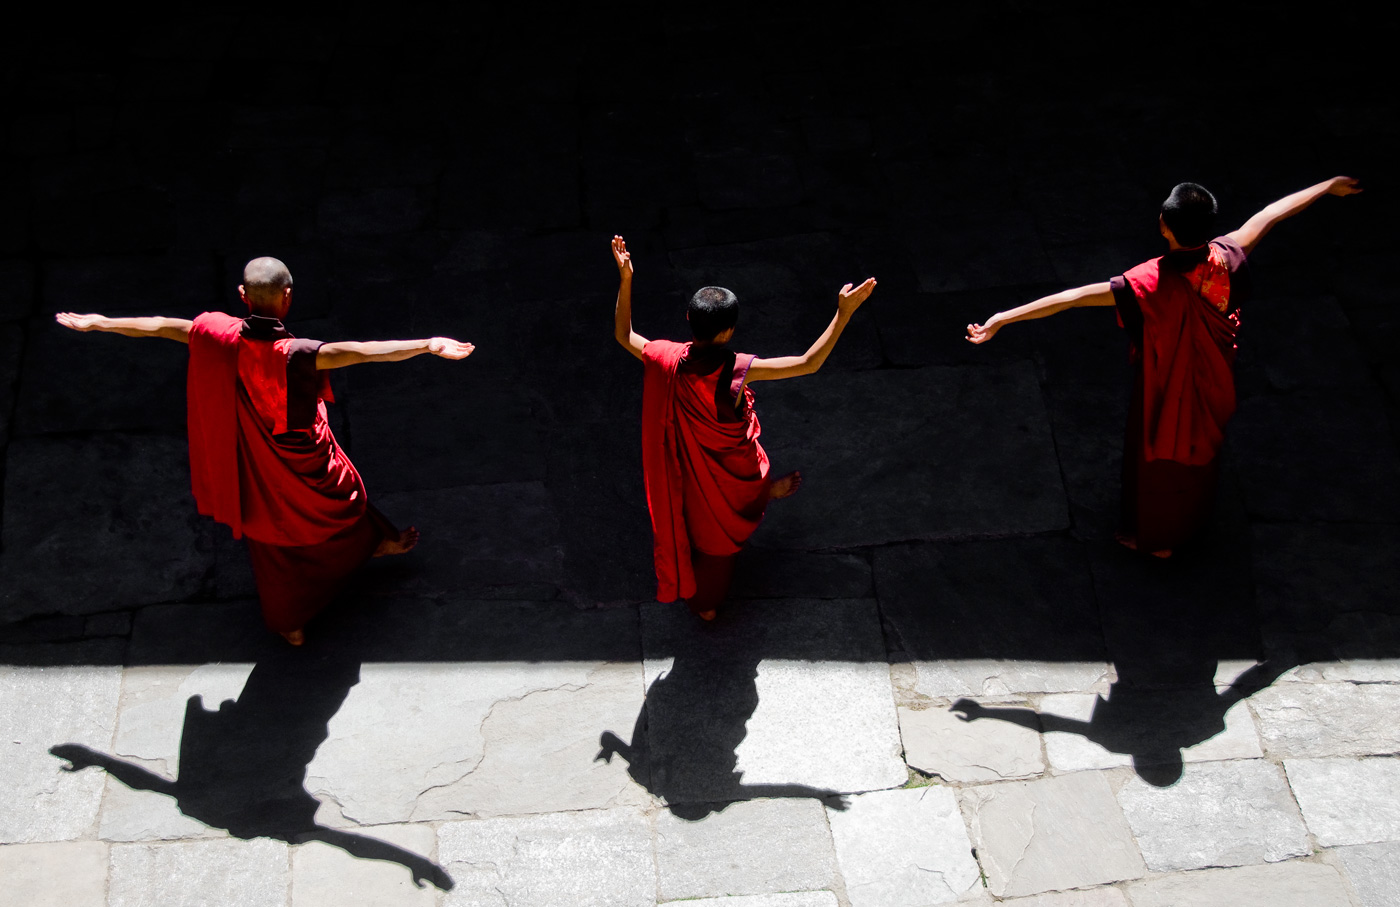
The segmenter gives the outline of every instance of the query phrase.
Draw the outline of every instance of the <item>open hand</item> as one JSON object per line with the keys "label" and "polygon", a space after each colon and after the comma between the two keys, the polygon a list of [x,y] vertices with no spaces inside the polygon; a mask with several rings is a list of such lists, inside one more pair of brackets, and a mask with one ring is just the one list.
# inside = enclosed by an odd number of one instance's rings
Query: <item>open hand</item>
{"label": "open hand", "polygon": [[950,711],[963,721],[973,721],[983,717],[983,707],[972,699],[960,698],[952,704]]}
{"label": "open hand", "polygon": [[1330,195],[1340,196],[1358,194],[1363,191],[1359,184],[1359,180],[1354,178],[1340,176],[1332,178],[1328,191]]}
{"label": "open hand", "polygon": [[876,278],[870,277],[858,286],[854,287],[849,283],[843,286],[838,295],[838,309],[841,313],[849,316],[855,312],[859,307],[872,293],[876,285]]}
{"label": "open hand", "polygon": [[634,274],[630,254],[627,250],[624,239],[619,235],[615,235],[612,240],[611,245],[613,256],[619,270],[620,276],[624,279],[630,278]]}
{"label": "open hand", "polygon": [[970,324],[966,326],[967,335],[966,339],[975,344],[981,344],[991,339],[999,329],[1001,325],[994,316],[984,324]]}
{"label": "open hand", "polygon": [[464,359],[472,353],[475,348],[473,344],[444,337],[436,337],[430,339],[428,348],[429,352],[436,356],[447,359],[456,360]]}
{"label": "open hand", "polygon": [[60,325],[74,330],[83,331],[95,330],[104,317],[97,314],[80,314],[68,312],[62,312],[55,316],[56,320]]}

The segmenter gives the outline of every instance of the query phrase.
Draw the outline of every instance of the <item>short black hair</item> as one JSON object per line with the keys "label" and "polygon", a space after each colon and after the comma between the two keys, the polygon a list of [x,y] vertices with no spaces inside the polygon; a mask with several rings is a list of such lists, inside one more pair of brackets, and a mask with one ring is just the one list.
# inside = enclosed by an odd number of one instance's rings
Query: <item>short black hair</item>
{"label": "short black hair", "polygon": [[687,309],[689,322],[694,338],[701,341],[713,340],[717,335],[737,325],[739,311],[737,298],[734,293],[724,287],[703,287],[691,297]]}
{"label": "short black hair", "polygon": [[1215,197],[1203,187],[1194,183],[1184,182],[1175,186],[1161,208],[1161,219],[1171,231],[1179,245],[1190,248],[1205,244],[1213,237],[1216,213],[1218,209]]}

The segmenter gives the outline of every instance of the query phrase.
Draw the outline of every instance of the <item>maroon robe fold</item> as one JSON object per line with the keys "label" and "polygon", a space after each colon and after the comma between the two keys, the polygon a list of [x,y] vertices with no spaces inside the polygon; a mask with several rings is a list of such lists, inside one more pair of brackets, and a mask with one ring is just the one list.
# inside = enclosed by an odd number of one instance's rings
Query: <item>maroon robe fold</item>
{"label": "maroon robe fold", "polygon": [[1241,287],[1232,287],[1233,276],[1247,286],[1244,251],[1229,237],[1222,237],[1203,248],[1180,251],[1140,264],[1112,282],[1123,322],[1135,331],[1131,352],[1136,368],[1123,455],[1122,530],[1144,551],[1172,550],[1198,532],[1209,519],[1218,476],[1217,456],[1224,439],[1225,428],[1237,405],[1233,369]]}
{"label": "maroon robe fold", "polygon": [[697,597],[696,568],[705,573],[705,599],[723,596],[733,559],[761,521],[769,494],[769,459],[759,442],[760,426],[752,405],[752,390],[741,385],[754,357],[712,348],[691,358],[691,344],[660,340],[647,343],[643,358],[645,368],[642,435],[644,480],[654,536],[654,563],[658,583],[657,600],[666,602]]}
{"label": "maroon robe fold", "polygon": [[324,400],[333,400],[325,374],[314,369],[317,342],[293,339],[275,319],[250,318],[243,321],[218,312],[199,315],[191,329],[187,397],[192,489],[199,511],[230,527],[235,538],[247,539],[265,622],[279,633],[299,629],[335,597],[352,571],[371,556],[381,540],[398,534],[367,501],[362,480],[334,437],[327,422]]}

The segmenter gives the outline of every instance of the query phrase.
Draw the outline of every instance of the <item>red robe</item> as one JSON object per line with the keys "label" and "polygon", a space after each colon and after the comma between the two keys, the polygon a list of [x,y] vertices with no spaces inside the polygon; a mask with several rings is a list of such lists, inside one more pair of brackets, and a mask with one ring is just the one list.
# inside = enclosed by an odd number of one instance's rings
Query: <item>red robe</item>
{"label": "red robe", "polygon": [[397,533],[367,502],[362,480],[333,436],[326,419],[325,400],[333,400],[325,374],[313,368],[317,342],[292,339],[275,319],[238,319],[222,313],[203,313],[191,329],[187,397],[192,489],[199,511],[230,527],[235,538],[246,537],[266,624],[284,633],[299,629],[334,598],[351,572],[372,555],[381,540]]}
{"label": "red robe", "polygon": [[1243,251],[1231,241],[1222,239],[1196,255],[1197,261],[1183,259],[1189,252],[1151,260],[1126,272],[1117,282],[1116,292],[1129,291],[1141,320],[1141,338],[1132,347],[1137,368],[1124,448],[1123,529],[1143,551],[1172,550],[1200,530],[1210,516],[1218,472],[1216,458],[1224,439],[1225,428],[1237,405],[1233,371],[1239,316],[1231,293],[1231,272],[1243,265]]}
{"label": "red robe", "polygon": [[645,366],[642,435],[644,480],[654,536],[654,563],[658,583],[657,600],[667,602],[697,594],[693,554],[727,559],[736,554],[760,523],[769,496],[769,459],[759,442],[760,426],[752,405],[752,390],[744,387],[742,406],[735,410],[736,394],[754,357],[717,351],[714,370],[683,368],[691,352],[691,344],[660,340],[647,343],[642,360]]}

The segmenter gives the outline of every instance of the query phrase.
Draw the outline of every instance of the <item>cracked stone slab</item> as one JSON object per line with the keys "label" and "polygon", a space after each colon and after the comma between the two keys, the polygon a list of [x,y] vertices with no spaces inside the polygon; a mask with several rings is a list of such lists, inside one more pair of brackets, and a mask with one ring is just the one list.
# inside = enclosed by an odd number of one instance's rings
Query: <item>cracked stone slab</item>
{"label": "cracked stone slab", "polygon": [[[962,793],[963,807],[987,882],[992,894],[1005,897],[1092,886],[1141,877],[1147,870],[1126,821],[1103,773],[1078,772],[1026,782],[1010,782],[967,788]],[[1075,841],[1074,849],[1066,850],[1065,841]]]}
{"label": "cracked stone slab", "polygon": [[116,844],[111,846],[111,862],[108,907],[161,907],[165,905],[190,903],[190,893],[198,892],[199,904],[238,904],[242,907],[286,907],[289,883],[287,844],[262,838],[247,841],[233,839],[153,844]]}
{"label": "cracked stone slab", "polygon": [[662,901],[730,895],[750,895],[830,888],[838,875],[830,830],[821,804],[811,799],[766,799],[734,803],[695,822],[660,810],[654,814],[655,850],[659,896]]}
{"label": "cracked stone slab", "polygon": [[772,506],[753,540],[759,546],[803,549],[842,548],[911,540],[1046,532],[1068,527],[1069,516],[1040,387],[1031,364],[1017,363],[995,367],[941,367],[818,374],[799,381],[773,382],[755,390],[764,444],[778,473],[801,466],[805,478],[804,493]]}
{"label": "cracked stone slab", "polygon": [[908,778],[900,753],[897,719],[874,600],[739,600],[725,605],[714,625],[702,625],[680,604],[642,608],[642,633],[647,689],[645,720],[633,730],[633,761],[650,765],[649,790],[674,806],[765,796],[768,785],[793,786],[788,795],[815,795],[896,787]]}
{"label": "cracked stone slab", "polygon": [[[440,894],[430,883],[418,888],[406,868],[393,863],[354,857],[341,848],[314,841],[291,848],[291,907],[338,907],[351,903],[368,907],[436,907]],[[387,825],[368,828],[358,833],[426,857],[431,856],[437,844],[436,831],[429,825]]]}
{"label": "cracked stone slab", "polygon": [[954,791],[943,787],[929,787],[873,792],[852,797],[846,811],[828,810],[832,837],[848,900],[853,907],[910,907],[951,902],[980,889],[981,873],[973,854]]}
{"label": "cracked stone slab", "polygon": [[1281,683],[1264,690],[1251,698],[1251,707],[1258,718],[1261,736],[1270,755],[1287,758],[1387,754],[1400,752],[1400,728],[1394,719],[1400,706],[1400,685],[1384,683]]}
{"label": "cracked stone slab", "polygon": [[810,891],[808,892],[792,892],[767,895],[689,899],[665,903],[687,907],[839,907],[835,893],[828,891]]}
{"label": "cracked stone slab", "polygon": [[[172,781],[180,775],[179,757],[188,700],[197,695],[206,709],[217,709],[222,702],[238,699],[254,666],[252,664],[208,664],[196,668],[178,667],[136,667],[126,670],[116,730],[111,749],[99,748]],[[134,789],[108,775],[98,831],[104,841],[131,842],[219,836],[222,832],[183,814],[172,796]]]}
{"label": "cracked stone slab", "polygon": [[1292,861],[1284,863],[1202,871],[1168,875],[1131,883],[1126,888],[1133,907],[1182,907],[1186,905],[1229,905],[1233,907],[1351,907],[1352,903],[1340,873],[1333,867],[1317,863]]}
{"label": "cracked stone slab", "polygon": [[553,597],[564,578],[564,558],[559,519],[543,482],[523,482],[486,485],[473,485],[433,491],[393,492],[371,499],[398,527],[418,526],[423,538],[409,560],[385,558],[365,569],[363,590],[372,594],[438,596],[462,598],[546,600]]}
{"label": "cracked stone slab", "polygon": [[947,709],[937,706],[917,710],[901,706],[898,712],[906,764],[928,774],[936,774],[948,781],[967,783],[977,783],[1033,777],[1044,772],[1040,734],[1035,730],[1008,722],[994,721],[965,721]]}
{"label": "cracked stone slab", "polygon": [[1288,778],[1308,828],[1321,846],[1363,844],[1400,841],[1400,759],[1384,757],[1355,758],[1289,759],[1284,763]]}
{"label": "cracked stone slab", "polygon": [[101,750],[110,745],[116,721],[122,673],[120,667],[58,667],[40,668],[0,666],[0,774],[6,779],[0,798],[0,843],[29,843],[75,839],[94,834],[104,779],[97,771],[66,772],[61,768],[67,764],[47,751],[56,744],[75,743]]}
{"label": "cracked stone slab", "polygon": [[464,907],[489,904],[493,907],[652,907],[656,902],[656,872],[652,856],[651,831],[645,814],[632,808],[452,822],[438,829],[438,860],[456,884],[443,900],[443,907]]}
{"label": "cracked stone slab", "polygon": [[1249,709],[1239,702],[1229,707],[1220,718],[1207,711],[1217,704],[1217,694],[1213,688],[1153,691],[1133,697],[1120,707],[1114,703],[1112,693],[1105,698],[1095,694],[1052,694],[1041,698],[1040,714],[1068,719],[1073,731],[1041,718],[1046,728],[1045,747],[1049,763],[1059,772],[1132,766],[1132,752],[1147,753],[1179,748],[1182,762],[1188,763],[1230,759],[1258,759],[1264,755]]}
{"label": "cracked stone slab", "polygon": [[4,891],[0,893],[0,903],[26,907],[99,907],[106,904],[108,860],[108,844],[101,841],[76,841],[63,843],[18,844],[0,846],[0,878],[4,878]]}
{"label": "cracked stone slab", "polygon": [[595,761],[603,728],[630,725],[643,702],[640,664],[558,662],[470,664],[365,664],[341,708],[329,722],[328,736],[307,768],[307,789],[323,803],[318,819],[331,825],[395,823],[651,804],[645,793],[627,776],[625,763]]}
{"label": "cracked stone slab", "polygon": [[874,556],[874,576],[891,651],[914,664],[915,682],[900,689],[908,698],[946,698],[1100,689],[1110,673],[1089,568],[1081,544],[1053,537],[987,541],[930,543],[878,548]]}
{"label": "cracked stone slab", "polygon": [[1330,853],[1339,859],[1360,900],[1360,907],[1395,907],[1400,904],[1400,843],[1389,842],[1374,844],[1346,846],[1333,849]]}
{"label": "cracked stone slab", "polygon": [[1024,898],[1014,898],[999,902],[1012,907],[1130,907],[1125,895],[1119,888],[1097,888],[1084,890],[1048,893]]}
{"label": "cracked stone slab", "polygon": [[1261,760],[1239,760],[1190,765],[1181,780],[1167,788],[1154,787],[1135,777],[1119,790],[1118,798],[1149,870],[1158,872],[1279,862],[1312,853],[1306,830],[1281,769]]}
{"label": "cracked stone slab", "polygon": [[190,598],[197,592],[214,559],[189,491],[187,450],[184,438],[110,433],[81,438],[69,437],[19,439],[10,443],[6,464],[2,553],[0,563],[0,610],[14,618],[36,613],[86,614],[131,605]]}

